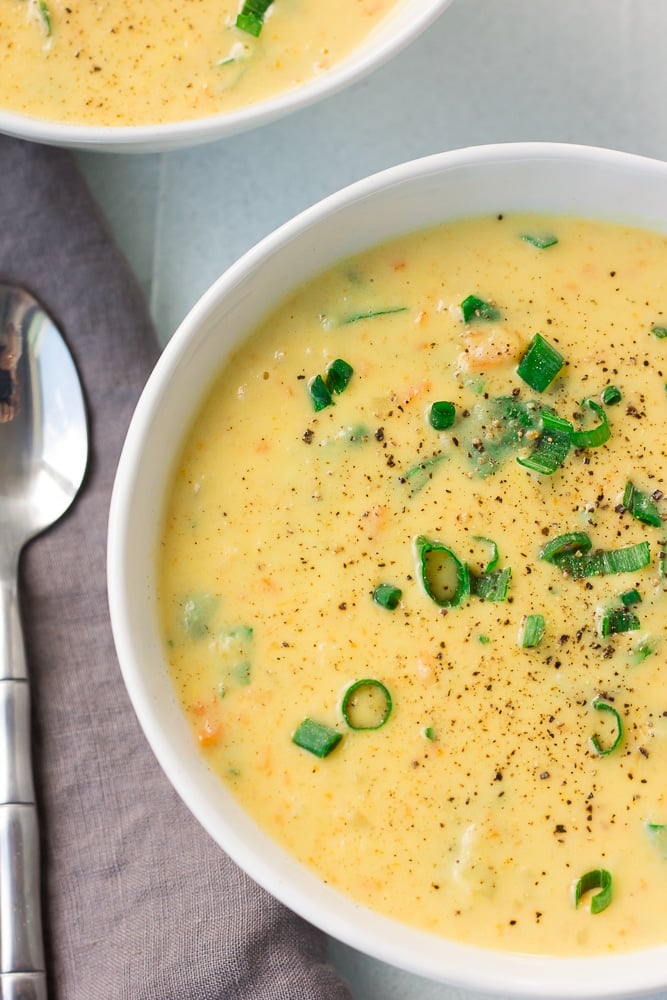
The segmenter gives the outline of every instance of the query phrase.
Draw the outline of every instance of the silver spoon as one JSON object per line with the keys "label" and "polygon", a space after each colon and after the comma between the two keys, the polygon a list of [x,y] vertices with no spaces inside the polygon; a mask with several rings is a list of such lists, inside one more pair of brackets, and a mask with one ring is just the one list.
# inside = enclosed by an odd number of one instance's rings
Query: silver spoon
{"label": "silver spoon", "polygon": [[40,899],[39,835],[31,759],[29,686],[18,598],[18,571],[20,554],[25,544],[60,518],[73,502],[84,477],[88,452],[87,422],[82,390],[73,359],[59,331],[39,303],[23,289],[0,282],[0,1000],[45,1000],[47,993]]}

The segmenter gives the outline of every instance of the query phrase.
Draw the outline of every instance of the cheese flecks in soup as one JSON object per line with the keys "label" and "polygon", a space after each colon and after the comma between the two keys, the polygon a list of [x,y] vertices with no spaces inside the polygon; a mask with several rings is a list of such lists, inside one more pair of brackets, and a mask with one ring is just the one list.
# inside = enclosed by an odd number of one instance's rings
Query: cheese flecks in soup
{"label": "cheese flecks in soup", "polygon": [[140,5],[127,1],[72,5],[63,0],[6,0],[0,7],[0,108],[54,121],[111,126],[156,124],[200,118],[241,108],[288,90],[329,70],[362,43],[395,5],[398,0],[337,0],[332,18],[332,5],[304,0],[274,0],[260,19],[243,15],[238,25],[239,5],[228,0],[163,1]]}
{"label": "cheese flecks in soup", "polygon": [[298,290],[230,358],[191,429],[176,470],[161,537],[160,603],[167,654],[176,689],[207,761],[271,837],[335,888],[383,914],[449,938],[528,953],[604,954],[664,942],[667,928],[667,740],[665,420],[667,397],[667,236],[619,226],[573,219],[511,216],[459,222],[397,240],[345,261]]}

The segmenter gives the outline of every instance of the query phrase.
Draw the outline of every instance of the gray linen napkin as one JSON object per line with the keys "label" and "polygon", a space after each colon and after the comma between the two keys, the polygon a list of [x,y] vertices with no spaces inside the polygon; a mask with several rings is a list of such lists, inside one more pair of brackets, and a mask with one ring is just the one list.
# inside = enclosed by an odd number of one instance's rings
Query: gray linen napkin
{"label": "gray linen napkin", "polygon": [[37,793],[43,834],[43,907],[52,1000],[349,1000],[351,994],[326,961],[324,936],[287,910],[243,874],[196,823],[164,777],[134,717],[117,664],[108,621],[105,585],[105,539],[109,498],[116,464],[131,412],[158,353],[152,327],[140,290],[106,229],[69,153],[0,137],[0,279],[21,282],[46,305],[63,328],[83,378],[91,420],[92,454],[85,488],[68,515],[27,549],[22,564],[21,592],[28,661],[32,679]]}

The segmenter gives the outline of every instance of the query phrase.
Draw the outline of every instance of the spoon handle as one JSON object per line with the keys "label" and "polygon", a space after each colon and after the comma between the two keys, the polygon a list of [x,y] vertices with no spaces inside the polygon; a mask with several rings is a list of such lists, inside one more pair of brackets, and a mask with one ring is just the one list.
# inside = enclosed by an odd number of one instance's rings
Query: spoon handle
{"label": "spoon handle", "polygon": [[25,665],[25,654],[15,585],[3,584],[0,588],[0,1000],[46,1000],[47,996],[40,895],[40,856],[39,833],[31,759],[30,692]]}

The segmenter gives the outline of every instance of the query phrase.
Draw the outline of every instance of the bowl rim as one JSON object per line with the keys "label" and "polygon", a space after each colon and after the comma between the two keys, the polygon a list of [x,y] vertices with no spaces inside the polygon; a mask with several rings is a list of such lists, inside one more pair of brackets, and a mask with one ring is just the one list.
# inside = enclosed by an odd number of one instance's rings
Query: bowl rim
{"label": "bowl rim", "polygon": [[[347,186],[312,205],[262,239],[222,273],[194,305],[164,349],[136,407],[122,451],[113,488],[109,515],[108,568],[109,608],[120,667],[134,709],[148,741],[167,776],[194,815],[227,854],[256,881],[295,912],[331,936],[372,957],[419,976],[482,993],[503,995],[548,1000],[636,997],[667,988],[667,944],[635,952],[583,958],[533,955],[521,955],[439,941],[435,954],[430,936],[400,926],[403,943],[396,949],[395,922],[371,913],[369,930],[364,907],[348,905],[346,913],[323,913],[321,904],[314,904],[302,887],[295,891],[286,878],[276,878],[270,846],[266,858],[255,857],[241,836],[227,829],[224,845],[206,805],[200,801],[185,768],[175,759],[168,735],[162,729],[141,671],[137,670],[128,629],[126,598],[123,585],[127,518],[148,425],[165,389],[205,325],[215,314],[219,304],[246,276],[254,274],[289,244],[340,212],[403,184],[472,167],[520,163],[573,163],[630,172],[639,180],[643,175],[656,174],[667,186],[667,163],[641,155],[588,145],[553,142],[512,142],[479,145],[436,153],[384,169]],[[441,967],[440,953],[455,961],[454,967]],[[394,931],[383,941],[382,926]],[[351,927],[348,917],[354,911],[358,921]],[[426,937],[432,947],[422,946]],[[667,230],[667,210],[663,221]]]}
{"label": "bowl rim", "polygon": [[[389,12],[370,35],[327,71],[292,88],[260,101],[235,110],[177,122],[155,124],[111,126],[84,125],[41,118],[0,108],[0,133],[34,142],[85,150],[117,152],[153,152],[196,145],[230,137],[274,121],[335,94],[355,83],[388,61],[409,45],[441,15],[454,0],[402,0],[396,9]],[[392,29],[393,22],[402,16],[401,11],[414,8],[416,12],[410,17],[405,16],[398,31]]]}

